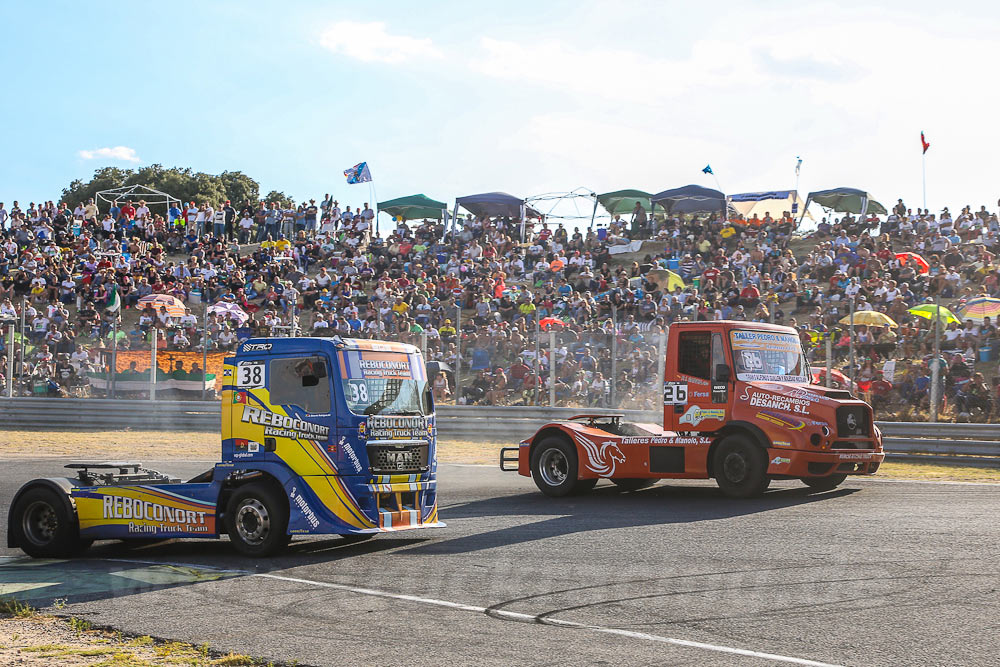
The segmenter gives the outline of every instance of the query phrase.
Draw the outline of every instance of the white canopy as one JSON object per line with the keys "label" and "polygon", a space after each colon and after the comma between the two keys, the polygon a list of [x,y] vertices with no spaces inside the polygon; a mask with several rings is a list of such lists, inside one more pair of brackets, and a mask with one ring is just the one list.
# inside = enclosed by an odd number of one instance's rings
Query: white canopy
{"label": "white canopy", "polygon": [[181,200],[167,193],[145,186],[136,184],[100,191],[96,193],[97,200],[110,204],[116,201],[135,201],[144,200],[148,205],[159,204],[164,204],[168,210],[171,203],[181,203]]}
{"label": "white canopy", "polygon": [[[738,212],[745,219],[749,219],[755,214],[762,219],[768,211],[773,218],[777,219],[786,211],[790,213],[793,219],[798,219],[802,213],[805,203],[794,189],[783,191],[767,191],[736,194],[727,197],[729,207]],[[813,218],[807,211],[806,216]]]}

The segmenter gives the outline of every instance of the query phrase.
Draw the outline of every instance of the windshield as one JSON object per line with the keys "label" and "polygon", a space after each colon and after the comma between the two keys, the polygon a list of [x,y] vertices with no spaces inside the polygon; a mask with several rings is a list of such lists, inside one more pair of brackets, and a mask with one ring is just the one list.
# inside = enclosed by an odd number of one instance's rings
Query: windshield
{"label": "windshield", "polygon": [[737,379],[744,381],[809,382],[807,363],[802,353],[800,341],[795,334],[757,331],[735,330],[730,333]]}
{"label": "windshield", "polygon": [[393,352],[345,351],[343,360],[342,386],[347,405],[351,412],[360,415],[429,415],[432,410],[430,392],[422,359],[419,355]]}

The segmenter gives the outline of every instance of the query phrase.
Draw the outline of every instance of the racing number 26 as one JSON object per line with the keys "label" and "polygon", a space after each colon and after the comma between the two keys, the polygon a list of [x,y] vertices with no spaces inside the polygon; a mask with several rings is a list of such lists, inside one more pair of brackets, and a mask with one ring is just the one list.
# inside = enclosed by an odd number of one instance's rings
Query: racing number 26
{"label": "racing number 26", "polygon": [[687,383],[681,382],[664,382],[664,388],[663,401],[664,405],[686,405],[688,401],[688,392]]}

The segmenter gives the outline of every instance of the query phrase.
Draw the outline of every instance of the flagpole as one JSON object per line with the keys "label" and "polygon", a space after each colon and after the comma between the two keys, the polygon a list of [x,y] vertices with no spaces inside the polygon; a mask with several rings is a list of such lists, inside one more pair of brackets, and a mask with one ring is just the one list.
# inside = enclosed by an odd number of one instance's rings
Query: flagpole
{"label": "flagpole", "polygon": [[922,150],[922,172],[923,194],[923,208],[927,211],[926,196],[926,150]]}
{"label": "flagpole", "polygon": [[373,222],[374,220],[374,230],[369,229],[369,234],[370,238],[374,238],[372,234],[378,235],[378,208],[377,195],[374,184],[374,180],[369,181],[370,193],[370,197],[372,200],[372,204],[374,212]]}

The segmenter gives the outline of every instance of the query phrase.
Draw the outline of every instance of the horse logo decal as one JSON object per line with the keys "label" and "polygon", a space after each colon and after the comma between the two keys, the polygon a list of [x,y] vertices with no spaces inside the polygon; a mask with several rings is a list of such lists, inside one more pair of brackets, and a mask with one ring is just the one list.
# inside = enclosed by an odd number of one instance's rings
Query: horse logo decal
{"label": "horse logo decal", "polygon": [[575,434],[577,441],[582,447],[587,455],[586,468],[602,477],[610,477],[614,475],[617,463],[625,463],[625,455],[614,441],[606,441],[599,445],[591,440],[579,434]]}

